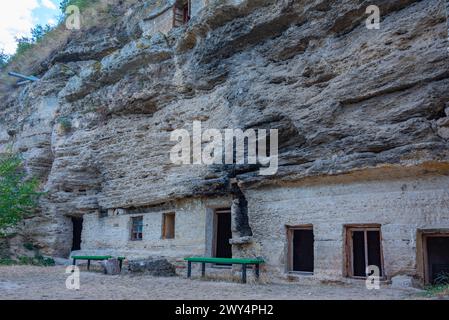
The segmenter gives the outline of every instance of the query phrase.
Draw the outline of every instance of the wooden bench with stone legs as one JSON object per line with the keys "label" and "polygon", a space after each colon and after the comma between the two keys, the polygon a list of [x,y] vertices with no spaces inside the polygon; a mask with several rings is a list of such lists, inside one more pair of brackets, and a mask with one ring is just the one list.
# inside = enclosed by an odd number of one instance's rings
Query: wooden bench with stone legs
{"label": "wooden bench with stone legs", "polygon": [[[73,260],[73,264],[75,267],[77,259],[78,260],[87,260],[88,262],[87,266],[87,270],[91,269],[90,268],[90,262],[93,261],[101,261],[108,260],[114,258],[113,256],[73,256],[71,257]],[[120,271],[122,268],[122,264],[124,259],[125,261],[125,257],[119,257],[115,258],[119,261]]]}
{"label": "wooden bench with stone legs", "polygon": [[258,280],[260,273],[260,265],[264,263],[264,260],[260,259],[255,259],[233,258],[223,258],[201,257],[188,257],[183,259],[188,263],[187,273],[187,277],[191,279],[192,267],[192,263],[202,263],[202,277],[205,277],[206,263],[219,264],[226,264],[231,265],[235,264],[242,265],[242,283],[246,283],[247,277],[247,265],[255,265],[255,275]]}

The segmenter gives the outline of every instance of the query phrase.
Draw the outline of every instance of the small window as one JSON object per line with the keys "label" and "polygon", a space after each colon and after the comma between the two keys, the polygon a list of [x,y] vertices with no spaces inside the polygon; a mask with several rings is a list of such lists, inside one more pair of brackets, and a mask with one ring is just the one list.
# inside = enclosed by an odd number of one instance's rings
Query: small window
{"label": "small window", "polygon": [[188,23],[190,19],[190,1],[186,0],[178,0],[175,4],[173,8],[173,25],[174,27],[178,27]]}
{"label": "small window", "polygon": [[142,240],[143,238],[143,217],[141,216],[137,217],[133,217],[132,219],[131,236],[131,240],[136,241]]}
{"label": "small window", "polygon": [[175,213],[165,213],[164,215],[163,213],[162,233],[162,239],[174,239],[175,237]]}
{"label": "small window", "polygon": [[379,269],[379,276],[383,277],[383,263],[381,243],[381,237],[380,226],[374,225],[375,226],[366,225],[368,226],[352,227],[347,227],[346,231],[347,243],[346,249],[347,251],[347,259],[348,263],[347,268],[347,274],[351,277],[367,278],[366,270],[367,266],[377,266]]}
{"label": "small window", "polygon": [[290,272],[298,272],[311,274],[314,270],[314,237],[313,230],[312,226],[299,226],[297,227],[288,227],[288,247],[289,252],[288,257],[289,259],[288,264],[288,268]]}

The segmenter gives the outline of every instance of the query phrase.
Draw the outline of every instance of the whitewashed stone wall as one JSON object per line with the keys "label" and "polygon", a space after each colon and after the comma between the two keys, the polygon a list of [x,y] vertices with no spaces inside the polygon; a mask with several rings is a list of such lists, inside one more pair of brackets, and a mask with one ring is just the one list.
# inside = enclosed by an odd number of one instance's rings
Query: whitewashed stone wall
{"label": "whitewashed stone wall", "polygon": [[[151,19],[148,19],[142,22],[141,25],[144,35],[145,36],[151,36],[160,32],[166,34],[173,28],[173,21],[174,17],[173,6],[168,6],[162,9],[162,13],[158,15]],[[191,0],[190,5],[190,17],[193,18],[208,4],[208,0]],[[155,8],[155,10],[161,9],[161,8]]]}
{"label": "whitewashed stone wall", "polygon": [[174,9],[170,8],[168,10],[153,19],[147,21],[142,24],[142,28],[145,36],[151,36],[158,33],[159,32],[166,34],[173,28],[173,10]]}
{"label": "whitewashed stone wall", "polygon": [[[217,198],[215,199],[196,199],[179,201],[175,204],[174,209],[135,214],[125,214],[100,218],[98,213],[84,215],[81,250],[81,254],[100,253],[105,254],[124,255],[128,258],[146,258],[150,256],[161,256],[181,261],[183,257],[194,255],[206,255],[206,244],[210,235],[207,231],[206,222],[209,209],[230,206],[231,200],[227,198]],[[164,213],[175,212],[175,239],[161,239],[162,233],[162,218]],[[131,217],[143,216],[143,241],[131,241]]]}
{"label": "whitewashed stone wall", "polygon": [[[298,276],[308,280],[345,280],[345,226],[355,224],[381,224],[384,271],[388,279],[399,274],[420,277],[417,264],[417,231],[423,229],[449,229],[449,177],[445,174],[428,174],[412,176],[415,172],[411,169],[408,176],[380,175],[376,178],[376,174],[369,177],[363,174],[322,178],[289,185],[265,187],[244,190],[248,205],[249,222],[253,233],[253,243],[247,246],[233,246],[233,256],[262,257],[267,261],[263,272],[272,280],[285,279],[289,274],[287,268],[287,226],[313,225],[315,242],[314,247],[314,276]],[[151,256],[161,256],[180,262],[186,255],[211,255],[212,220],[210,216],[214,208],[230,207],[231,201],[230,196],[212,199],[187,199],[176,202],[173,209],[137,214],[127,214],[100,218],[98,213],[85,215],[82,238],[82,254],[98,253],[124,255],[130,258],[141,258]],[[163,213],[176,212],[175,239],[161,239]],[[144,226],[142,241],[130,241],[131,218],[135,216],[143,216]]]}
{"label": "whitewashed stone wall", "polygon": [[190,7],[191,12],[190,15],[192,17],[196,16],[199,12],[202,9],[209,4],[209,0],[191,0]]}
{"label": "whitewashed stone wall", "polygon": [[344,280],[344,226],[350,224],[381,224],[381,231],[385,273],[388,279],[398,274],[417,275],[417,253],[416,246],[417,229],[449,228],[449,177],[445,175],[431,175],[394,179],[383,176],[381,180],[351,181],[328,178],[321,183],[318,181],[296,185],[255,189],[245,191],[249,208],[249,221],[254,235],[253,255],[265,257],[267,263],[266,267],[268,271],[282,277],[287,276],[287,245],[286,226],[313,224],[315,242],[314,247],[315,262],[314,279],[323,279]]}

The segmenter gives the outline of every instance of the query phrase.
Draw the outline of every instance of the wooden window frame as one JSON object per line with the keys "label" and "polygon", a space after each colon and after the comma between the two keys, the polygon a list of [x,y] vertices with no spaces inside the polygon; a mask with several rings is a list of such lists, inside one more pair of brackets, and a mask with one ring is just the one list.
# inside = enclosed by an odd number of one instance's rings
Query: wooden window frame
{"label": "wooden window frame", "polygon": [[293,243],[294,231],[299,230],[309,230],[314,231],[313,226],[312,224],[306,224],[304,225],[286,225],[287,241],[287,262],[286,266],[287,268],[286,272],[290,274],[305,275],[312,275],[315,273],[313,272],[301,271],[297,271],[293,270],[293,250]]}
{"label": "wooden window frame", "polygon": [[368,266],[368,256],[367,233],[369,231],[379,231],[379,245],[381,264],[382,276],[379,278],[382,280],[386,279],[384,264],[383,248],[382,243],[382,233],[380,224],[359,224],[355,225],[344,225],[345,233],[345,276],[350,278],[357,279],[365,279],[368,277],[358,276],[354,276],[353,251],[353,243],[351,233],[355,231],[364,231],[365,260],[365,265]]}
{"label": "wooden window frame", "polygon": [[[131,217],[131,233],[130,240],[133,241],[142,241],[143,239],[143,226],[144,228],[143,216],[133,216],[135,217]],[[135,229],[135,224],[134,222],[138,219],[142,220],[141,221],[141,225],[142,229],[141,232],[139,232],[135,232],[134,227]],[[139,239],[138,235],[140,233],[140,237]]]}
{"label": "wooden window frame", "polygon": [[[172,240],[176,238],[176,213],[174,212],[170,212],[166,213],[163,213],[162,216],[162,222],[161,239],[166,240]],[[168,216],[172,216],[173,218],[173,237],[167,237],[166,226],[167,220],[166,220]]]}

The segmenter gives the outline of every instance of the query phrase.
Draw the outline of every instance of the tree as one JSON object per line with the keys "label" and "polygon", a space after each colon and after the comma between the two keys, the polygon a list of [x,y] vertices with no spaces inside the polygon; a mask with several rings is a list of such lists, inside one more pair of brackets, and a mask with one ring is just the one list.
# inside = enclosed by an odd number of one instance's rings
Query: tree
{"label": "tree", "polygon": [[24,218],[32,214],[37,207],[38,203],[38,199],[41,194],[37,192],[38,184],[37,179],[27,179],[22,163],[22,159],[17,155],[10,153],[0,155],[0,236],[6,236],[10,228],[18,224]]}
{"label": "tree", "polygon": [[92,3],[93,2],[98,1],[96,0],[62,0],[60,4],[60,9],[63,15],[65,15],[67,7],[71,5],[75,5],[76,6],[80,9],[82,9],[86,7]]}
{"label": "tree", "polygon": [[0,69],[4,68],[7,65],[10,58],[11,57],[7,54],[3,52],[5,51],[1,50],[0,51]]}
{"label": "tree", "polygon": [[22,37],[20,38],[16,38],[17,47],[15,55],[16,56],[23,54],[25,52],[33,46],[33,42],[31,38],[26,37]]}
{"label": "tree", "polygon": [[40,41],[46,34],[52,30],[52,26],[47,24],[48,25],[43,26],[38,24],[33,28],[31,29],[32,41],[32,42],[36,43]]}
{"label": "tree", "polygon": [[28,50],[33,47],[33,45],[41,41],[47,33],[51,31],[53,27],[47,24],[48,25],[43,26],[38,24],[38,25],[31,29],[31,37],[26,37],[16,38],[17,47],[15,55],[18,56],[22,54]]}

